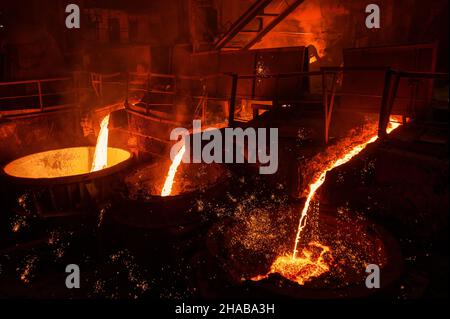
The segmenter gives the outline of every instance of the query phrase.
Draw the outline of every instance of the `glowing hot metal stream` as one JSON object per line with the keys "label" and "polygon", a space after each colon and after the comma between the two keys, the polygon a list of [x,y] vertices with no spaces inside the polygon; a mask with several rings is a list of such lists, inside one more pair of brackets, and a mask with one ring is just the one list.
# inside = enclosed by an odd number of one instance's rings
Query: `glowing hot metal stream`
{"label": "glowing hot metal stream", "polygon": [[108,128],[110,116],[109,114],[103,118],[100,125],[100,131],[98,136],[92,165],[91,172],[99,171],[107,167],[108,140],[109,130]]}
{"label": "glowing hot metal stream", "polygon": [[[373,143],[378,139],[378,135],[375,135],[366,141],[356,146],[340,158],[337,159],[322,171],[317,180],[310,185],[309,193],[306,200],[304,207],[301,214],[292,257],[294,260],[297,256],[299,242],[301,233],[306,224],[307,215],[310,205],[311,201],[319,187],[324,183],[326,174],[329,171],[348,162],[355,156],[359,154],[369,144]],[[391,121],[387,130],[388,134],[400,125],[400,123],[395,123]]]}
{"label": "glowing hot metal stream", "polygon": [[[319,188],[324,183],[327,172],[350,161],[353,157],[357,155],[370,144],[377,140],[378,136],[375,134],[363,142],[352,148],[342,156],[334,161],[326,167],[323,170],[318,177],[309,187],[309,192],[300,216],[293,253],[291,257],[287,255],[277,257],[272,265],[268,274],[261,276],[256,276],[251,280],[260,280],[267,277],[271,273],[278,273],[288,279],[296,282],[301,285],[312,278],[317,277],[329,270],[329,264],[332,259],[330,248],[317,242],[311,242],[301,251],[301,255],[298,257],[298,248],[302,231],[306,225],[307,215],[311,201]],[[387,130],[388,134],[401,125],[401,124],[393,121],[392,117]],[[324,257],[329,252],[329,261]]]}
{"label": "glowing hot metal stream", "polygon": [[347,153],[343,157],[339,158],[322,171],[316,181],[309,185],[309,193],[306,200],[305,204],[300,217],[298,229],[296,237],[295,244],[292,257],[294,260],[297,256],[299,242],[301,233],[303,229],[306,225],[307,215],[310,205],[312,199],[317,191],[324,182],[327,172],[350,161],[353,157],[360,153],[368,144],[372,143],[377,140],[377,136],[372,136],[369,140],[358,145],[353,148]]}
{"label": "glowing hot metal stream", "polygon": [[171,193],[175,175],[180,164],[186,149],[184,143],[174,158],[168,172],[163,188],[161,192],[161,196],[166,197],[164,196],[169,196]]}

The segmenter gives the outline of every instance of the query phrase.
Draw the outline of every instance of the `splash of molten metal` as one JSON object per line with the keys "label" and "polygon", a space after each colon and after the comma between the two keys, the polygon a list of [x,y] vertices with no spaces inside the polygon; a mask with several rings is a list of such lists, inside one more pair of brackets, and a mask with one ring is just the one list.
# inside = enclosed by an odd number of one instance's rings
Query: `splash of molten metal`
{"label": "splash of molten metal", "polygon": [[289,255],[279,256],[272,265],[268,274],[263,276],[257,276],[251,279],[254,280],[260,280],[265,278],[272,273],[277,273],[290,280],[298,283],[302,285],[313,277],[317,277],[329,271],[329,265],[332,261],[331,251],[329,247],[316,242],[310,242],[302,251],[300,256],[294,259]]}
{"label": "splash of molten metal", "polygon": [[109,114],[103,118],[101,122],[99,135],[98,136],[92,165],[91,172],[99,171],[107,167],[108,140],[109,130],[108,128],[110,116]]}
{"label": "splash of molten metal", "polygon": [[161,192],[161,197],[169,196],[171,193],[175,175],[180,164],[186,149],[184,143],[174,158],[172,162],[165,180],[165,182]]}
{"label": "splash of molten metal", "polygon": [[[333,259],[330,248],[317,242],[312,242],[299,253],[298,247],[300,242],[300,236],[306,224],[307,216],[311,201],[317,191],[324,182],[327,172],[337,167],[346,163],[363,150],[369,144],[375,142],[378,138],[377,134],[374,134],[358,145],[353,147],[342,156],[338,158],[325,167],[315,181],[310,184],[308,195],[301,213],[293,253],[291,256],[287,255],[277,257],[272,265],[268,274],[261,276],[256,276],[251,280],[260,280],[265,278],[272,273],[279,273],[284,277],[301,285],[308,281],[312,278],[317,277],[329,271],[329,266]],[[393,121],[397,120],[391,117],[387,131],[388,134],[402,124]],[[320,255],[314,254],[311,248],[320,249]],[[326,254],[330,255],[328,261],[324,258]]]}

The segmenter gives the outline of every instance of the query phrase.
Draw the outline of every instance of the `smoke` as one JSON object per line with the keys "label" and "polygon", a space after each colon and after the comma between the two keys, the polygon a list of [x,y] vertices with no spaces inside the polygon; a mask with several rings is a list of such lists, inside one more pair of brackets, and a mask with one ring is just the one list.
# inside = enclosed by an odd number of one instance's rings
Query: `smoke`
{"label": "smoke", "polygon": [[350,10],[339,2],[335,2],[322,0],[310,0],[304,2],[281,23],[267,35],[253,48],[265,48],[295,46],[310,46],[314,47],[320,59],[331,60],[337,57],[329,55],[337,42],[342,41],[344,32],[346,26],[341,24],[348,19],[344,19],[349,15]]}

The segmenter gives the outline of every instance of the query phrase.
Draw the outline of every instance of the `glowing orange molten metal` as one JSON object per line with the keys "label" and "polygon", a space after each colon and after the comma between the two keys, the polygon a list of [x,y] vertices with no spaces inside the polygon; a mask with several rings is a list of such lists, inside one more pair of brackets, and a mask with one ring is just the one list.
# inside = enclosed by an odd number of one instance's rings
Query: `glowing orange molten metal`
{"label": "glowing orange molten metal", "polygon": [[101,122],[101,126],[100,131],[98,136],[92,165],[91,172],[99,171],[107,167],[108,142],[108,138],[109,132],[108,128],[110,115],[106,115]]}
{"label": "glowing orange molten metal", "polygon": [[[369,144],[374,142],[378,139],[378,135],[375,134],[360,144],[355,146],[346,152],[342,157],[338,158],[334,161],[321,172],[319,176],[314,182],[310,184],[309,188],[309,192],[303,209],[301,213],[300,219],[293,252],[292,258],[295,259],[297,255],[299,242],[301,233],[306,224],[307,215],[310,205],[310,203],[316,192],[323,183],[324,183],[327,172],[350,161],[353,157],[359,154]],[[392,117],[387,130],[388,134],[400,125],[400,123],[394,122]]]}
{"label": "glowing orange molten metal", "polygon": [[182,145],[182,146],[174,158],[168,172],[163,188],[161,192],[161,196],[166,197],[164,196],[169,196],[171,193],[175,175],[180,164],[186,149],[185,145]]}
{"label": "glowing orange molten metal", "polygon": [[[301,213],[293,253],[291,257],[286,255],[277,257],[270,269],[269,273],[278,273],[288,279],[296,282],[301,285],[308,281],[312,278],[317,277],[328,271],[332,260],[331,251],[329,247],[316,242],[312,242],[299,253],[298,248],[302,231],[306,225],[307,215],[311,201],[319,188],[324,183],[327,172],[337,167],[346,163],[363,150],[369,144],[375,142],[378,138],[377,134],[370,136],[363,142],[344,151],[344,155],[334,160],[323,169],[318,176],[309,186],[309,192],[306,199],[304,207]],[[399,122],[394,122],[398,119],[391,117],[389,125],[387,129],[388,134],[401,125]],[[311,250],[312,246],[313,247],[322,249],[317,257]],[[259,280],[267,277],[267,275],[254,277],[253,280]],[[330,258],[327,260],[324,259],[325,254],[329,254]]]}
{"label": "glowing orange molten metal", "polygon": [[310,242],[302,251],[300,256],[294,259],[289,255],[279,256],[272,265],[268,274],[263,276],[257,276],[251,279],[254,280],[260,280],[265,278],[272,273],[278,273],[284,277],[301,285],[308,281],[313,277],[317,277],[329,271],[329,266],[332,261],[331,251],[329,247],[316,242]]}

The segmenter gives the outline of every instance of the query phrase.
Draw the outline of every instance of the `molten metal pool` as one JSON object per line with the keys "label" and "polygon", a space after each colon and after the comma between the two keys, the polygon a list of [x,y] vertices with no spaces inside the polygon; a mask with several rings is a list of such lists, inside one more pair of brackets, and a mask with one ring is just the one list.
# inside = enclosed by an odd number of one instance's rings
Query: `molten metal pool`
{"label": "molten metal pool", "polygon": [[[76,147],[59,149],[43,152],[33,154],[22,157],[11,162],[4,167],[4,171],[7,175],[16,179],[23,180],[54,179],[72,177],[85,177],[91,173],[93,159],[94,157],[95,147],[89,147]],[[131,158],[131,153],[123,149],[108,147],[107,152],[107,164],[104,171],[114,171],[116,166],[127,161]]]}
{"label": "molten metal pool", "polygon": [[82,214],[94,211],[97,204],[108,200],[114,196],[116,188],[120,186],[122,179],[122,172],[132,160],[132,153],[119,148],[106,147],[101,157],[104,162],[101,169],[93,170],[93,164],[96,151],[96,147],[84,146],[78,147],[64,148],[31,154],[12,161],[3,168],[4,174],[11,185],[17,196],[22,196],[25,192],[30,194],[29,198],[33,199],[33,204],[38,214],[42,216],[64,216],[78,213]]}

